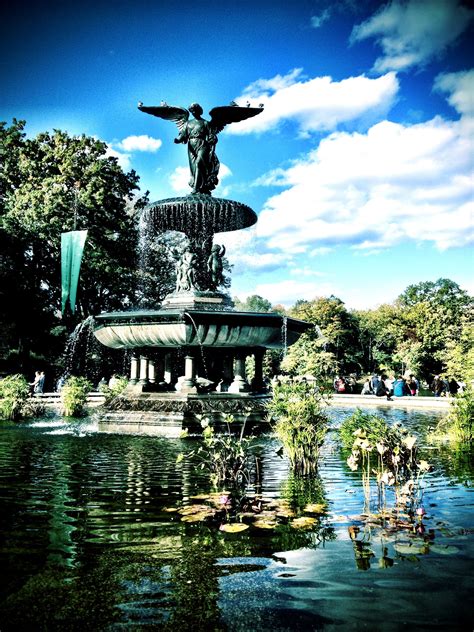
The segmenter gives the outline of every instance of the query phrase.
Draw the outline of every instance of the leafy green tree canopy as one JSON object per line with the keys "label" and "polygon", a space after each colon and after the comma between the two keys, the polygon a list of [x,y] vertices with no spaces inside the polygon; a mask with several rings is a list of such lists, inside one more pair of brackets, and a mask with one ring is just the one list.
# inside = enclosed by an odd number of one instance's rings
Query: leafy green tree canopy
{"label": "leafy green tree canopy", "polygon": [[268,300],[264,298],[259,295],[251,295],[243,302],[238,299],[234,299],[236,309],[239,311],[244,311],[264,313],[268,313],[273,311],[272,304]]}
{"label": "leafy green tree canopy", "polygon": [[135,172],[124,173],[116,158],[109,156],[107,144],[85,135],[73,136],[59,130],[41,133],[34,138],[27,138],[24,130],[26,122],[14,120],[11,125],[0,123],[0,243],[2,247],[1,276],[4,308],[0,312],[2,331],[7,333],[9,347],[18,347],[20,355],[28,356],[30,348],[38,354],[47,353],[54,356],[55,346],[50,334],[60,325],[60,234],[65,231],[87,229],[88,235],[81,270],[77,306],[77,319],[81,320],[102,310],[119,309],[134,302],[137,283],[136,268],[137,214],[147,201],[147,196],[138,196],[138,177]]}

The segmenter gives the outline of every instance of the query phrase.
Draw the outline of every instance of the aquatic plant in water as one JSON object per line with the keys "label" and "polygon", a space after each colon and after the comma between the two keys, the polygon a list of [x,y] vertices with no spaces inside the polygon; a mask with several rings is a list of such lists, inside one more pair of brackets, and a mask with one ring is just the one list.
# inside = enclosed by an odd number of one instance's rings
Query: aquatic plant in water
{"label": "aquatic plant in water", "polygon": [[390,427],[384,420],[373,415],[367,415],[358,410],[355,414],[344,421],[341,426],[340,433],[346,443],[351,430],[353,436],[352,451],[346,462],[352,471],[361,471],[366,504],[366,510],[370,512],[371,491],[373,476],[377,487],[378,510],[388,517],[386,498],[386,488],[393,488],[395,496],[395,507],[397,511],[403,509],[411,518],[420,507],[423,495],[422,480],[431,467],[427,461],[418,459],[417,438],[399,424]]}
{"label": "aquatic plant in water", "polygon": [[64,415],[74,417],[83,415],[88,393],[92,390],[92,385],[86,378],[82,377],[71,376],[66,381],[61,391],[61,398]]}
{"label": "aquatic plant in water", "polygon": [[439,422],[433,432],[429,434],[429,439],[433,441],[451,441],[457,443],[472,443],[474,440],[474,392],[471,387],[467,387],[464,392],[457,395],[451,401],[449,414]]}
{"label": "aquatic plant in water", "polygon": [[268,405],[269,414],[274,421],[273,428],[290,460],[292,469],[304,475],[313,473],[317,471],[321,448],[329,427],[329,418],[323,410],[324,396],[304,381],[299,383],[286,383],[275,386],[272,399]]}
{"label": "aquatic plant in water", "polygon": [[[231,427],[235,422],[233,415],[226,415],[224,419],[227,429],[227,433],[216,433],[209,421],[204,415],[200,417],[203,430],[203,441],[199,447],[186,453],[180,453],[177,458],[177,463],[182,462],[185,458],[191,458],[197,461],[197,467],[201,470],[208,471],[212,485],[216,488],[223,484],[228,484],[234,488],[247,485],[250,481],[252,470],[259,479],[258,459],[251,452],[251,448],[255,441],[255,437],[244,437],[246,421],[242,424],[240,432],[237,436],[232,433]],[[188,432],[184,432],[180,438],[186,438]]]}
{"label": "aquatic plant in water", "polygon": [[377,415],[363,412],[361,409],[357,408],[353,414],[345,418],[339,429],[339,435],[343,448],[351,450],[354,442],[354,435],[355,431],[360,430],[365,433],[369,441],[376,443],[380,437],[385,431],[387,425],[385,420]]}

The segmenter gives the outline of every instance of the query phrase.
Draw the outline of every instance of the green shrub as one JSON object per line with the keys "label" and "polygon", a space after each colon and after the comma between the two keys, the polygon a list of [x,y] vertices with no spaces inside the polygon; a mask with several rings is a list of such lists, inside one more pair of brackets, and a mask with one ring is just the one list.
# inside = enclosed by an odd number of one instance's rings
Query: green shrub
{"label": "green shrub", "polygon": [[122,392],[128,384],[128,378],[123,376],[117,376],[112,387],[105,385],[99,388],[100,392],[104,394],[105,398],[105,402],[108,403]]}
{"label": "green shrub", "polygon": [[474,439],[474,429],[473,425],[474,417],[474,391],[469,386],[464,392],[457,395],[451,402],[450,407],[450,411],[447,416],[438,423],[434,431],[429,435],[429,439],[434,440],[444,440],[462,443],[472,443]]}
{"label": "green shrub", "polygon": [[29,393],[29,387],[25,378],[21,375],[17,375],[8,376],[0,381],[0,419],[5,420],[17,420],[22,417]]}
{"label": "green shrub", "polygon": [[272,399],[268,406],[269,413],[274,422],[273,428],[277,436],[283,444],[283,448],[289,458],[293,471],[303,474],[313,473],[317,470],[320,453],[329,425],[329,418],[323,410],[325,403],[322,395],[316,392],[314,388],[302,381],[301,383],[289,383],[275,386]]}
{"label": "green shrub", "polygon": [[63,414],[66,416],[70,416],[75,417],[83,415],[88,393],[92,390],[92,385],[86,378],[71,376],[66,381],[61,391],[61,399],[63,407]]}

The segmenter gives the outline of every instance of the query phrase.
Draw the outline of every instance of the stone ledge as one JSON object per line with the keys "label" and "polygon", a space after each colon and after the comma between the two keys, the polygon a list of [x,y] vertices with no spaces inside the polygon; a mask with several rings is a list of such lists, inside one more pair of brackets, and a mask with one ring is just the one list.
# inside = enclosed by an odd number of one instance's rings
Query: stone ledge
{"label": "stone ledge", "polygon": [[356,407],[377,406],[400,408],[424,408],[440,410],[448,410],[452,398],[421,397],[415,396],[393,397],[390,401],[383,397],[377,397],[373,395],[343,394],[333,394],[329,405],[335,406],[344,405]]}

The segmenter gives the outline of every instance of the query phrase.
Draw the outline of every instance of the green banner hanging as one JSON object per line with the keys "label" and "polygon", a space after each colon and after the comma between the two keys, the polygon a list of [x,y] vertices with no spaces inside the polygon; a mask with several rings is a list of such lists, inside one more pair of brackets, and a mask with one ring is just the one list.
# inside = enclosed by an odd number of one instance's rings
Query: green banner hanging
{"label": "green banner hanging", "polygon": [[87,230],[81,231],[72,231],[61,234],[61,282],[62,292],[61,296],[62,302],[62,313],[64,313],[68,299],[73,314],[75,310],[76,296],[79,277],[83,251],[87,235]]}

